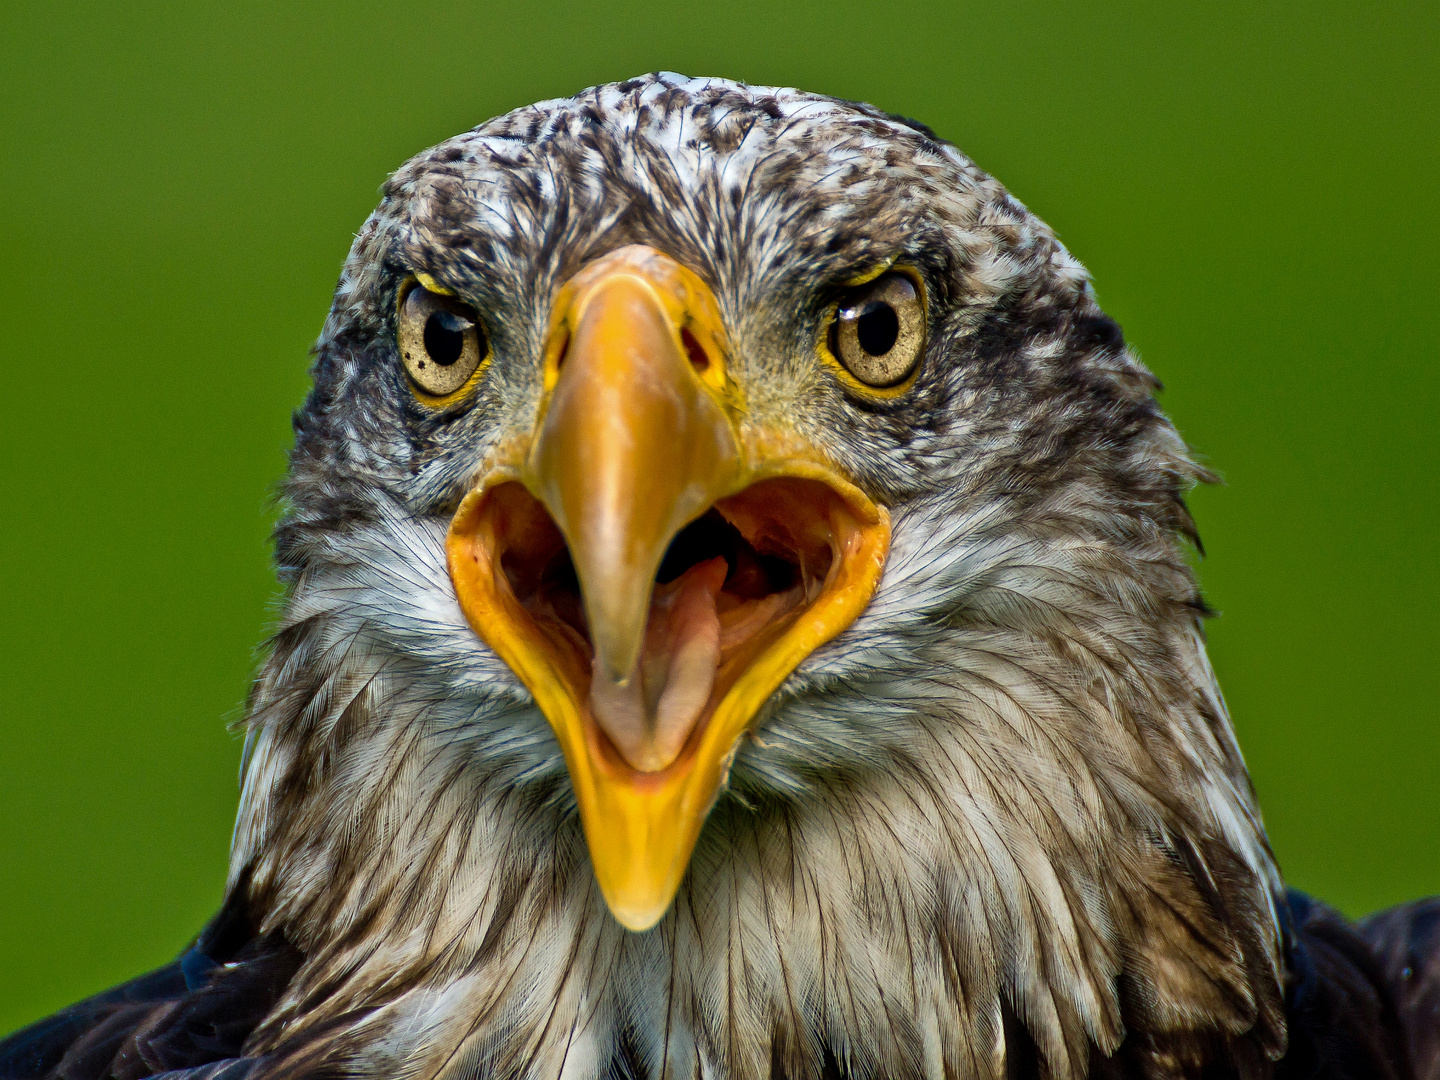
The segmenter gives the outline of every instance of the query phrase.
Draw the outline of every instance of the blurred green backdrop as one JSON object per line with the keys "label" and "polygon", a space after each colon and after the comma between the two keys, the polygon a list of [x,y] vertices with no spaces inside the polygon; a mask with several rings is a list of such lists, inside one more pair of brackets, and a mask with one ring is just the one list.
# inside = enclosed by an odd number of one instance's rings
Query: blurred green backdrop
{"label": "blurred green backdrop", "polygon": [[240,748],[224,724],[235,717],[272,604],[267,493],[283,468],[290,410],[304,395],[308,345],[320,328],[341,260],[387,173],[414,151],[511,107],[659,67],[810,88],[920,117],[963,148],[1052,224],[1095,275],[1102,300],[1168,387],[1163,403],[1228,486],[1198,491],[1193,502],[1210,554],[1201,571],[1213,605],[1212,650],[1288,878],[1354,914],[1440,888],[1440,543],[1440,318],[1440,5],[1421,3],[951,4],[824,2],[680,4],[550,2],[514,8],[488,4],[9,4],[0,19],[0,307],[3,311],[3,646],[0,650],[0,1032],[172,957],[220,899]]}

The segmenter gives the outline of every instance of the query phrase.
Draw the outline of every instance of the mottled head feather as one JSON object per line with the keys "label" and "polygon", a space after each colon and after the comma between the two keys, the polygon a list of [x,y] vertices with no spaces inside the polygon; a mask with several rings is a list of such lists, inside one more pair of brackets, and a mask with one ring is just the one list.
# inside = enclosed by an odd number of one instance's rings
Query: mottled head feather
{"label": "mottled head feather", "polygon": [[[1203,604],[1187,561],[1185,491],[1202,475],[1152,398],[1156,384],[1097,305],[1086,273],[1049,229],[962,154],[919,124],[818,94],[658,74],[506,114],[417,156],[396,172],[352,248],[317,350],[314,388],[300,413],[277,555],[289,591],[285,615],[253,694],[232,877],[265,931],[284,934],[306,957],[286,995],[250,1041],[271,1074],[500,1078],[677,1077],[1075,1077],[1125,1066],[1146,1077],[1193,1075],[1208,1062],[1258,1077],[1284,1046],[1276,873],[1202,639]],[[870,609],[787,680],[743,743],[672,910],[653,931],[635,935],[616,925],[597,892],[556,740],[521,684],[467,627],[444,568],[446,522],[488,451],[535,420],[542,337],[556,288],[590,258],[637,241],[663,250],[701,274],[718,296],[753,418],[786,417],[894,515],[894,551]],[[923,275],[932,308],[926,358],[913,390],[884,402],[848,392],[816,359],[814,344],[834,284],[897,256]],[[396,288],[420,270],[462,293],[482,311],[496,354],[482,387],[463,407],[436,414],[414,402],[394,352]]]}

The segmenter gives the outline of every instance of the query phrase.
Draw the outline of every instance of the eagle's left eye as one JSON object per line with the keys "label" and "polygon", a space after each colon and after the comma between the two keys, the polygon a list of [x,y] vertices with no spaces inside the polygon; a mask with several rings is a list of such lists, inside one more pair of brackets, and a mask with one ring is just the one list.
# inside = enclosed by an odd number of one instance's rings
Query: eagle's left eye
{"label": "eagle's left eye", "polygon": [[849,290],[839,303],[830,329],[829,346],[831,353],[855,379],[874,389],[890,389],[904,383],[917,368],[923,351],[926,323],[924,299],[919,286],[906,272],[890,271],[872,281]]}
{"label": "eagle's left eye", "polygon": [[487,357],[488,344],[476,310],[453,297],[432,291],[417,283],[404,296],[400,303],[397,342],[405,370],[416,387],[425,394],[442,398],[462,389]]}

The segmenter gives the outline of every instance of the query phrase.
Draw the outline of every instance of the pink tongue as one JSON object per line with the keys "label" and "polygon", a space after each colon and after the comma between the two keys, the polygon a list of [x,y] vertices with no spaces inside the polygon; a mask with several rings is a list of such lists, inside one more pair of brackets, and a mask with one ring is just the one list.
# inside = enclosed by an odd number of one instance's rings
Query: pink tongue
{"label": "pink tongue", "polygon": [[598,670],[591,673],[590,706],[597,723],[632,767],[646,772],[662,770],[675,760],[698,720],[713,690],[720,656],[720,625],[715,602],[729,569],[725,559],[718,557],[695,565],[673,581],[654,590],[638,672],[624,686],[610,682]]}

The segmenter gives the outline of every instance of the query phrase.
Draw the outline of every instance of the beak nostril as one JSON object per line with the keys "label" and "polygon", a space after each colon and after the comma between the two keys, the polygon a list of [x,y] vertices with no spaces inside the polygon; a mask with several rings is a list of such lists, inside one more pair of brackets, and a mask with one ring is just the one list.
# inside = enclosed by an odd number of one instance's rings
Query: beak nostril
{"label": "beak nostril", "polygon": [[688,328],[683,328],[681,332],[681,340],[690,362],[697,373],[703,373],[709,368],[711,361],[703,347]]}
{"label": "beak nostril", "polygon": [[555,362],[555,369],[557,373],[563,366],[567,357],[571,341],[571,336],[567,331],[557,351]]}

